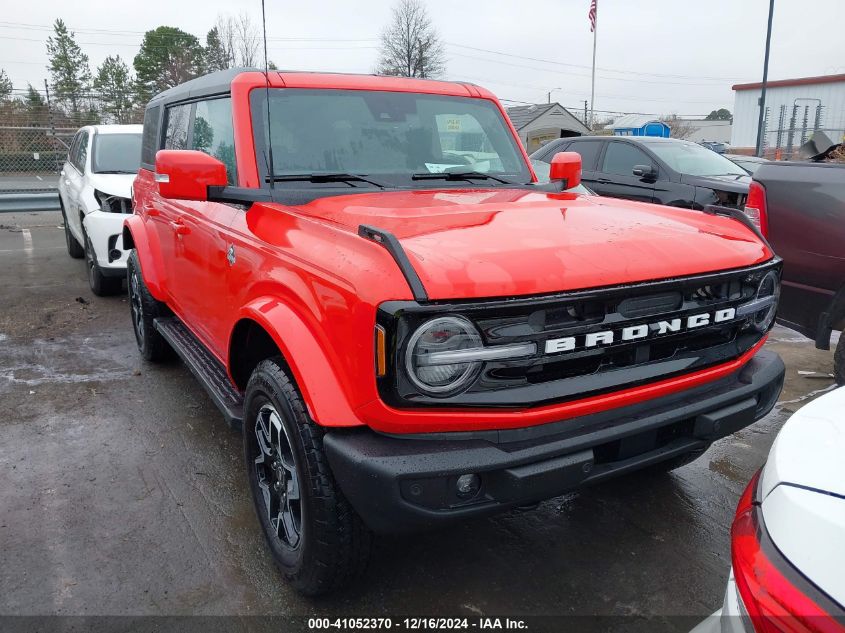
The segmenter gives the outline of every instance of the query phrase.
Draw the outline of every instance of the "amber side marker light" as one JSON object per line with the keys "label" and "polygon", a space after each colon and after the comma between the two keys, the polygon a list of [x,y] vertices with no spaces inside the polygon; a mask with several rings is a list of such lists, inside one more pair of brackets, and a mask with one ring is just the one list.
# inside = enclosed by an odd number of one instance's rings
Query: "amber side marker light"
{"label": "amber side marker light", "polygon": [[377,325],[375,329],[376,347],[376,372],[378,377],[383,377],[386,373],[386,338],[385,331],[381,326]]}

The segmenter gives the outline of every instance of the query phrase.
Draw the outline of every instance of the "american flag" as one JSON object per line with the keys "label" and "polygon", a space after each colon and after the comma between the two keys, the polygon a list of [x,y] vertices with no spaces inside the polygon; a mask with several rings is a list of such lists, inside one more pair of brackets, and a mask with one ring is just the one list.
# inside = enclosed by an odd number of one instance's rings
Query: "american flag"
{"label": "american flag", "polygon": [[591,32],[594,32],[596,26],[597,12],[597,0],[591,0],[590,8],[588,15],[591,27]]}

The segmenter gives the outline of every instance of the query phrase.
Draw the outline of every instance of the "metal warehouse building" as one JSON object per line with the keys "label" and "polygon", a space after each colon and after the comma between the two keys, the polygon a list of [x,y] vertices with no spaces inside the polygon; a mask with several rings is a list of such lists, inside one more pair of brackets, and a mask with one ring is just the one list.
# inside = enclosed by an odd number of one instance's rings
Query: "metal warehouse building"
{"label": "metal warehouse building", "polygon": [[[768,154],[778,154],[788,157],[817,130],[822,130],[835,141],[842,140],[845,135],[845,74],[771,81],[767,85],[764,130],[764,147]],[[731,144],[735,150],[753,150],[756,145],[761,83],[734,84],[735,96]]]}

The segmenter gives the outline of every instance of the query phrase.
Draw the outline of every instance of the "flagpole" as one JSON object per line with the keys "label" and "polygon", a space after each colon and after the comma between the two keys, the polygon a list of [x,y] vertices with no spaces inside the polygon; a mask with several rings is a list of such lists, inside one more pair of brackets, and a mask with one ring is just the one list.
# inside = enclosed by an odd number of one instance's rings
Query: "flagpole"
{"label": "flagpole", "polygon": [[590,120],[589,125],[591,132],[593,128],[594,118],[595,79],[596,57],[597,26],[598,20],[598,0],[595,0],[595,15],[593,31],[594,37],[592,63],[592,82],[590,108]]}

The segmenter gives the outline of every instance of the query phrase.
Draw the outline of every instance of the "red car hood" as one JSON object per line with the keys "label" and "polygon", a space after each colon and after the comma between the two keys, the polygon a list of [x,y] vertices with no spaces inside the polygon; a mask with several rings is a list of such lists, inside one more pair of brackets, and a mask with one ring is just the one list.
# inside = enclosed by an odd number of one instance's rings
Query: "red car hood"
{"label": "red car hood", "polygon": [[553,194],[511,189],[451,189],[404,192],[384,192],[325,197],[295,208],[300,213],[348,227],[353,232],[363,223],[391,232],[400,240],[431,299],[502,297],[565,291],[674,277],[747,266],[768,260],[773,254],[749,229],[733,219],[705,214],[701,212],[607,198],[564,193]]}

